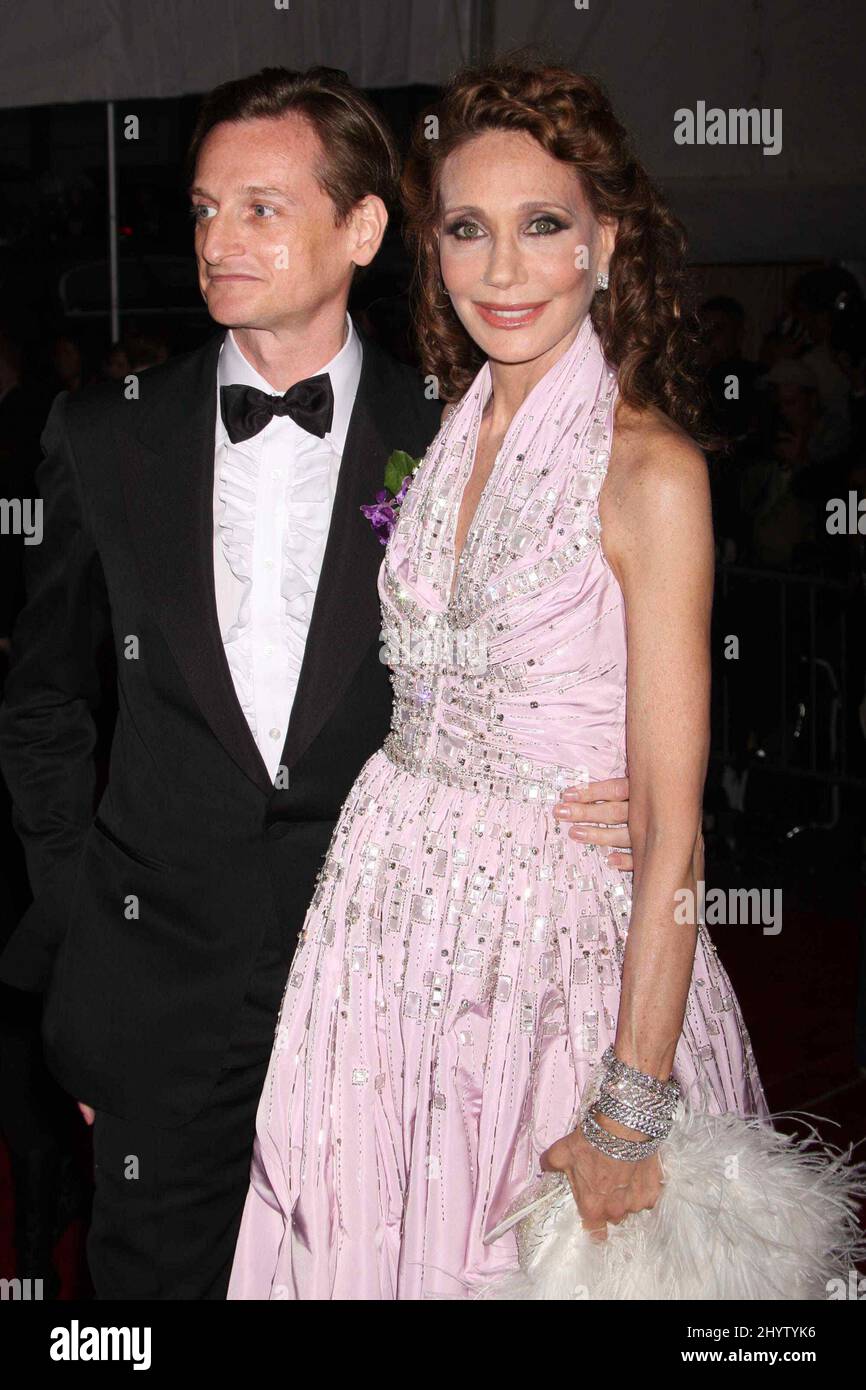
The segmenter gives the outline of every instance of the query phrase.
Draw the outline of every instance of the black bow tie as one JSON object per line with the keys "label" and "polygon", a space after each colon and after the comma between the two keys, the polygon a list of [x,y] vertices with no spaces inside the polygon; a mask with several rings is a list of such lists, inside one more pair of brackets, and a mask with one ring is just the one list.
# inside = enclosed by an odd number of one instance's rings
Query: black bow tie
{"label": "black bow tie", "polygon": [[222,418],[231,442],[236,443],[252,437],[261,431],[274,416],[290,416],[299,427],[322,438],[332,426],[334,402],[332,383],[328,372],[298,382],[281,395],[271,395],[248,385],[234,384],[220,387],[220,403]]}

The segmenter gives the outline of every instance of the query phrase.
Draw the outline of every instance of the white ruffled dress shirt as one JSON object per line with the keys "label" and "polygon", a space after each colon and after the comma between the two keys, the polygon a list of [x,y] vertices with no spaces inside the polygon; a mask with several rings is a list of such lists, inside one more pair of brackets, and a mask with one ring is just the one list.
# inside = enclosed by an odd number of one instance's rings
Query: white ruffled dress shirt
{"label": "white ruffled dress shirt", "polygon": [[233,445],[227,436],[219,407],[219,387],[245,383],[270,394],[280,394],[243,356],[230,329],[225,336],[218,362],[213,506],[215,591],[220,632],[237,696],[272,780],[276,778],[297,686],[326,544],[341,458],[361,372],[362,348],[349,314],[343,347],[332,360],[310,375],[328,372],[335,395],[332,428],[322,439],[304,430],[288,417],[275,417],[253,438]]}

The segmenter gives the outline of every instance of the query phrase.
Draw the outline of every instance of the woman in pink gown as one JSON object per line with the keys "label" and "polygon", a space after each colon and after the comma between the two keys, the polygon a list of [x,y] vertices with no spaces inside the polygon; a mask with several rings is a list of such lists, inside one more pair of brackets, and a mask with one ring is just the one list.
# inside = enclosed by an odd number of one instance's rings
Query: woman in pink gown
{"label": "woman in pink gown", "polygon": [[[423,192],[436,194],[435,248],[418,233],[428,346],[440,329],[433,366],[461,360],[463,394],[410,483],[378,580],[395,700],[392,734],[360,772],[336,825],[287,983],[259,1113],[251,1178],[229,1291],[229,1299],[462,1299],[516,1264],[514,1232],[483,1244],[510,1201],[541,1172],[541,1155],[566,1136],[589,1073],[610,1042],[629,1063],[676,1079],[691,1101],[712,1113],[768,1114],[740,1006],[704,925],[674,926],[674,890],[694,888],[700,872],[700,802],[706,758],[712,541],[702,456],[685,432],[654,406],[630,413],[613,487],[623,362],[666,399],[660,385],[679,362],[678,235],[617,137],[614,120],[593,82],[570,75],[570,111],[563,77],[513,73],[492,85],[464,75],[441,107],[437,150],[416,143],[406,178],[411,229],[424,225]],[[630,774],[635,878],[570,832],[567,787]],[[610,174],[606,195],[620,222],[607,222],[598,180],[578,178],[581,148]],[[543,131],[559,120],[575,151],[572,162],[543,148]],[[635,480],[628,439],[651,460],[666,451],[672,461]],[[638,535],[630,565],[627,529],[639,515],[656,516],[659,535]],[[638,1207],[658,1195],[657,1169],[646,1169]],[[525,130],[507,127],[508,109],[520,109]],[[586,1146],[591,1162],[616,1163]]]}

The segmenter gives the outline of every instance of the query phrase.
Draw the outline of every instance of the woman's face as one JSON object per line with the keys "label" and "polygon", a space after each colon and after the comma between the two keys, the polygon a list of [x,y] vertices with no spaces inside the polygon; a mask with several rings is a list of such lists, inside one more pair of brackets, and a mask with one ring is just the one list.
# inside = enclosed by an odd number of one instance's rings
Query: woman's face
{"label": "woman's face", "polygon": [[578,177],[570,166],[552,157],[526,132],[490,131],[475,137],[448,156],[443,165],[440,190],[442,216],[438,230],[442,278],[456,313],[469,334],[489,358],[507,363],[527,362],[543,356],[576,333],[592,302],[598,271],[607,271],[616,235],[616,223],[603,227],[590,211]]}

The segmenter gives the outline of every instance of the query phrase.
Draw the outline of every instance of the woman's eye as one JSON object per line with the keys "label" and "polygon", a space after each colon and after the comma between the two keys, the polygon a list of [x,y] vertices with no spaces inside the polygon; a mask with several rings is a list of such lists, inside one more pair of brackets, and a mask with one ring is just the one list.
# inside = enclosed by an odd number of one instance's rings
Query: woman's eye
{"label": "woman's eye", "polygon": [[[457,240],[466,240],[477,239],[484,234],[478,223],[466,220],[454,224],[446,230]],[[564,224],[557,218],[551,215],[544,215],[534,218],[528,227],[537,230],[531,234],[545,236],[553,234],[563,229]]]}
{"label": "woman's eye", "polygon": [[275,208],[269,205],[257,204],[253,206],[257,217],[260,211],[268,216],[263,216],[257,220],[268,220],[268,217],[275,215]]}
{"label": "woman's eye", "polygon": [[453,224],[448,230],[449,234],[453,235],[456,239],[470,240],[468,239],[478,239],[473,235],[462,235],[463,232],[473,228],[477,231],[481,231],[476,222],[464,221]]}
{"label": "woman's eye", "polygon": [[541,216],[533,220],[530,226],[535,228],[540,224],[546,226],[548,230],[536,234],[549,235],[554,232],[561,230],[563,224],[553,217],[547,216]]}

